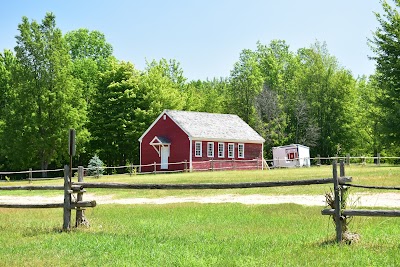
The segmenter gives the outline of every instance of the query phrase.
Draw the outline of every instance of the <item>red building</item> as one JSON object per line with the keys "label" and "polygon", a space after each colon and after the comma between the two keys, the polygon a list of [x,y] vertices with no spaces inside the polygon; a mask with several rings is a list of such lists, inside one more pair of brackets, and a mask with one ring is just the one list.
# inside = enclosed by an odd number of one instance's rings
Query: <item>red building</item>
{"label": "red building", "polygon": [[164,110],[148,129],[144,133],[139,139],[140,145],[140,158],[141,172],[194,170],[223,169],[261,169],[263,165],[263,144],[265,140],[246,123],[236,115],[169,110]]}

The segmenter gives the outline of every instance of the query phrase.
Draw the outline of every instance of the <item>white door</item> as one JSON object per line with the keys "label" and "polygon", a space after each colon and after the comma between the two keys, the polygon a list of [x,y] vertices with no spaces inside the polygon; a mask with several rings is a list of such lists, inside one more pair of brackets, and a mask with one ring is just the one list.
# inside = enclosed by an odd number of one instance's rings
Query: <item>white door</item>
{"label": "white door", "polygon": [[168,164],[169,150],[169,146],[161,146],[161,169],[168,169]]}

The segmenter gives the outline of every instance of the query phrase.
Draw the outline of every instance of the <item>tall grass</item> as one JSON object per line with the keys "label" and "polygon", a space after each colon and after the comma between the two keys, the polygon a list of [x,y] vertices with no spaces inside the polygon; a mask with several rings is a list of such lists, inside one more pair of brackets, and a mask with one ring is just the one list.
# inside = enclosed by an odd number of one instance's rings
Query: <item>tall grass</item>
{"label": "tall grass", "polygon": [[353,229],[362,233],[362,242],[351,246],[340,246],[331,242],[334,238],[334,227],[329,218],[321,215],[319,208],[294,205],[252,205],[248,206],[237,204],[176,204],[172,205],[143,205],[137,206],[115,205],[105,205],[86,211],[92,225],[89,229],[76,229],[69,233],[59,232],[62,215],[61,210],[8,210],[0,209],[0,257],[2,266],[71,266],[75,265],[88,266],[329,266],[396,266],[400,264],[399,245],[400,228],[396,219],[368,218],[354,222]]}
{"label": "tall grass", "polygon": [[[34,210],[10,209],[0,209],[0,266],[69,266],[73,265],[92,266],[327,266],[400,266],[399,244],[400,230],[398,218],[355,217],[350,226],[351,230],[361,234],[361,242],[350,246],[339,246],[332,242],[335,238],[334,225],[329,217],[320,215],[320,208],[290,204],[278,205],[204,204],[187,203],[164,205],[104,205],[85,211],[92,227],[76,229],[69,233],[61,232],[62,220],[62,209]],[[333,174],[330,166],[294,169],[279,169],[268,171],[243,171],[132,176],[127,175],[105,176],[99,179],[84,178],[88,181],[143,183],[185,183],[270,181],[320,178],[329,177]],[[117,197],[149,197],[222,194],[228,193],[243,194],[322,194],[330,190],[331,185],[315,185],[294,187],[233,190],[100,190],[88,189],[88,193],[103,194],[113,194]],[[355,183],[374,185],[398,185],[400,180],[399,167],[350,166],[346,170],[346,174],[353,177]],[[57,193],[50,191],[15,192],[0,191],[0,195],[11,194],[19,196],[30,195],[51,195]],[[62,180],[33,182],[34,185],[51,184],[62,184]],[[0,185],[28,185],[27,181],[3,183]]]}

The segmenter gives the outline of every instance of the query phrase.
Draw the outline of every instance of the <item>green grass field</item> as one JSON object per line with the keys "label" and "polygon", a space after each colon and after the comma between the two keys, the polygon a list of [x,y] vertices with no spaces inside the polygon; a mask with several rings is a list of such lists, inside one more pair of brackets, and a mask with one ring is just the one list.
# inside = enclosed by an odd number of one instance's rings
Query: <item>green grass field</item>
{"label": "green grass field", "polygon": [[[334,225],[329,217],[320,215],[321,207],[307,207],[293,204],[277,205],[205,204],[186,203],[186,204],[151,205],[103,205],[85,211],[92,227],[75,229],[68,233],[61,232],[62,220],[62,209],[33,210],[13,209],[0,209],[0,266],[70,266],[74,265],[89,266],[329,266],[400,266],[400,218],[387,218],[355,217],[350,225],[350,229],[361,234],[361,242],[350,245],[337,245],[331,241],[335,238]],[[120,175],[116,176],[105,176],[99,179],[88,180],[99,182],[104,181],[142,183],[184,183],[266,181],[331,177],[331,167],[324,166],[305,169],[282,169],[267,171],[199,173],[137,176]],[[152,197],[194,194],[199,195],[232,193],[293,194],[321,194],[330,189],[330,185],[234,190],[189,190],[189,192],[160,190],[114,190],[110,193],[103,190],[95,190],[96,194],[115,194],[116,198],[143,196]],[[354,183],[373,185],[399,185],[400,177],[400,168],[391,166],[383,167],[373,167],[349,166],[346,174],[354,177]],[[54,192],[0,191],[1,195],[6,194],[25,195],[54,194]],[[0,183],[0,185],[28,185],[27,181]],[[34,184],[61,184],[60,180],[35,182]]]}

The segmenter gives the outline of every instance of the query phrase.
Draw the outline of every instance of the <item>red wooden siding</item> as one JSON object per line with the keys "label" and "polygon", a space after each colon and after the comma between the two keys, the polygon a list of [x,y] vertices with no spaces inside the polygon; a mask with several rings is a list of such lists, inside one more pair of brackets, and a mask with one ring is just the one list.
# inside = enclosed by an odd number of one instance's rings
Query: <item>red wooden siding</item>
{"label": "red wooden siding", "polygon": [[[204,170],[213,169],[217,170],[228,169],[256,169],[261,168],[262,153],[262,144],[244,143],[244,158],[238,158],[238,143],[230,142],[214,142],[214,157],[207,157],[207,145],[210,141],[204,140],[206,141],[202,141],[202,157],[195,157],[195,143],[199,141],[192,141],[192,168],[195,170]],[[218,143],[224,143],[224,158],[218,158]],[[234,143],[234,158],[228,158],[228,143]],[[211,159],[214,162],[210,162]]]}
{"label": "red wooden siding", "polygon": [[[260,157],[261,157],[262,144],[246,143],[244,143],[244,158],[239,158],[238,155],[238,144],[240,143],[228,142],[213,142],[214,144],[214,157],[212,157],[216,160],[220,160],[231,159],[233,158],[228,158],[228,144],[230,143],[234,143],[235,147],[234,148],[234,159],[240,160],[253,159]],[[192,154],[193,161],[199,161],[210,160],[211,158],[207,156],[207,144],[212,141],[210,141],[204,140],[206,141],[201,141],[202,143],[202,156],[200,157],[196,157],[195,154],[195,143],[199,141],[192,141],[192,145],[193,149]],[[219,158],[218,155],[218,143],[224,143],[224,158]]]}
{"label": "red wooden siding", "polygon": [[[168,170],[181,170],[185,168],[181,165],[170,164],[172,163],[185,161],[185,160],[189,162],[189,147],[190,143],[188,137],[185,132],[168,117],[168,115],[165,115],[166,119],[164,121],[164,116],[161,116],[157,122],[153,126],[149,131],[143,138],[141,144],[141,165],[145,165],[157,163],[157,165],[161,163],[161,158],[155,150],[149,143],[152,141],[155,136],[162,136],[167,138],[171,141],[170,150],[170,155],[168,159]],[[143,166],[141,169],[142,172],[149,172],[154,171],[154,165],[150,166]],[[160,166],[157,166],[157,171],[161,171]]]}

